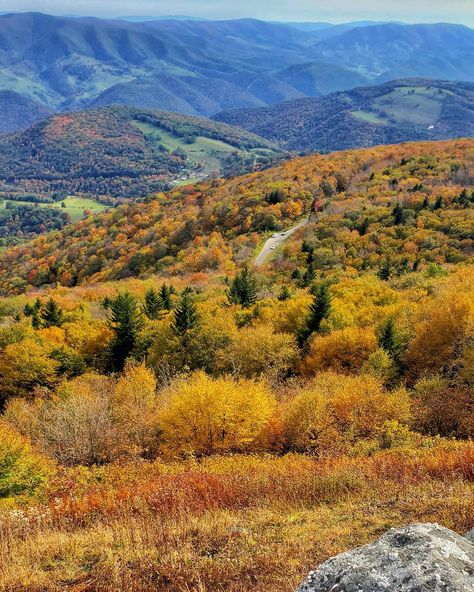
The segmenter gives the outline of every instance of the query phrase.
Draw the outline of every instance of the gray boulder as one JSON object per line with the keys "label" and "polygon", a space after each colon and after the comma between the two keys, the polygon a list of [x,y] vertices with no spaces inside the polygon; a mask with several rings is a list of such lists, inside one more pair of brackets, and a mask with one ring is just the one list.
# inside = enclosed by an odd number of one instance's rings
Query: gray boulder
{"label": "gray boulder", "polygon": [[374,543],[336,556],[323,563],[316,571],[311,572],[298,589],[298,592],[474,592],[474,544],[470,540],[436,524],[416,524],[401,528],[390,530]]}

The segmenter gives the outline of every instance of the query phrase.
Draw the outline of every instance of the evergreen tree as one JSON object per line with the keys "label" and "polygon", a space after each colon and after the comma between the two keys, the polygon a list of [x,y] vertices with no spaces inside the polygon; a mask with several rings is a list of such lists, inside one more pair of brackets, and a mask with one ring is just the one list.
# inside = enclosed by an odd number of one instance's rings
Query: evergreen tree
{"label": "evergreen tree", "polygon": [[378,276],[381,280],[388,281],[390,278],[392,274],[392,264],[389,258],[388,257],[383,267],[379,270],[378,275]]}
{"label": "evergreen tree", "polygon": [[54,327],[52,326],[59,327],[63,324],[64,320],[64,315],[62,310],[53,298],[50,298],[41,310],[40,315],[42,324],[45,328]]}
{"label": "evergreen tree", "polygon": [[138,302],[134,296],[127,292],[118,295],[111,300],[109,324],[114,333],[114,337],[111,347],[111,365],[113,370],[118,371],[123,370],[126,360],[134,351],[137,345],[140,332],[144,324],[143,317]]}
{"label": "evergreen tree", "polygon": [[33,315],[34,307],[31,305],[27,303],[24,307],[23,312],[23,314],[27,317],[32,317]]}
{"label": "evergreen tree", "polygon": [[156,320],[160,318],[160,314],[163,307],[162,300],[159,293],[155,288],[151,287],[146,291],[144,300],[143,311],[147,318],[151,320]]}
{"label": "evergreen tree", "polygon": [[359,226],[358,230],[360,235],[362,236],[366,235],[368,229],[370,224],[369,220],[367,217],[363,219],[363,220]]}
{"label": "evergreen tree", "polygon": [[465,208],[469,207],[470,203],[470,199],[468,193],[466,189],[465,190],[464,188],[459,197],[459,203]]}
{"label": "evergreen tree", "polygon": [[310,264],[304,274],[301,280],[301,287],[308,287],[313,284],[316,278],[316,273],[313,265],[311,264]]}
{"label": "evergreen tree", "polygon": [[291,277],[294,280],[298,282],[301,280],[301,274],[299,270],[297,269],[292,272]]}
{"label": "evergreen tree", "polygon": [[37,298],[34,305],[33,304],[32,314],[31,319],[32,317],[32,327],[37,330],[41,328],[41,320],[40,316],[42,305],[42,304],[39,298]]}
{"label": "evergreen tree", "polygon": [[379,339],[378,339],[380,347],[384,349],[392,358],[393,360],[397,361],[399,357],[400,351],[400,342],[399,337],[397,333],[394,318],[390,317],[383,326],[380,332]]}
{"label": "evergreen tree", "polygon": [[399,203],[397,203],[397,204],[393,210],[392,214],[394,218],[394,223],[395,225],[399,225],[403,224],[404,218],[404,214],[403,209]]}
{"label": "evergreen tree", "polygon": [[40,320],[39,316],[42,306],[41,302],[38,297],[33,305],[26,304],[23,310],[23,314],[27,317],[32,317],[32,324],[34,328],[39,328],[40,324]]}
{"label": "evergreen tree", "polygon": [[310,312],[305,329],[300,333],[299,340],[301,347],[305,344],[311,335],[320,331],[322,322],[329,317],[332,309],[332,300],[328,285],[325,281],[314,288],[314,300],[310,307]]}
{"label": "evergreen tree", "polygon": [[257,283],[254,274],[245,266],[239,274],[233,280],[227,293],[230,303],[235,304],[239,304],[245,308],[248,308],[256,302],[257,298]]}
{"label": "evergreen tree", "polygon": [[280,301],[284,301],[288,300],[291,296],[291,292],[288,286],[287,285],[283,285],[278,296],[278,300]]}
{"label": "evergreen tree", "polygon": [[162,308],[167,311],[171,310],[173,307],[172,299],[171,297],[173,293],[176,293],[172,287],[169,287],[165,284],[163,284],[160,289],[159,296],[161,302]]}
{"label": "evergreen tree", "polygon": [[429,197],[427,196],[425,196],[425,197],[422,204],[422,209],[429,209],[430,205]]}
{"label": "evergreen tree", "polygon": [[443,200],[442,196],[439,196],[436,201],[434,206],[434,210],[438,210],[442,208],[443,206]]}
{"label": "evergreen tree", "polygon": [[307,255],[306,257],[306,261],[308,265],[312,264],[314,259],[314,247],[305,241],[304,240],[301,247],[301,251]]}
{"label": "evergreen tree", "polygon": [[111,298],[109,296],[105,296],[103,300],[102,301],[102,307],[107,310],[110,309],[112,302]]}
{"label": "evergreen tree", "polygon": [[174,320],[172,325],[172,329],[175,335],[182,338],[185,343],[188,336],[189,332],[195,329],[199,326],[199,316],[196,307],[191,298],[191,290],[187,287],[182,293],[181,298],[174,311]]}
{"label": "evergreen tree", "polygon": [[397,271],[397,275],[401,276],[403,274],[408,273],[409,269],[409,262],[408,258],[404,258],[400,264],[399,265]]}

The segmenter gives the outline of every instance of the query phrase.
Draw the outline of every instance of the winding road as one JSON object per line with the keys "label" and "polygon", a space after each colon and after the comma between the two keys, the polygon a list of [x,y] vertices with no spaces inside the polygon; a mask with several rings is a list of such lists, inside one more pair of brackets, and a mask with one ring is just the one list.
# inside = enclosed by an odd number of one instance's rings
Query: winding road
{"label": "winding road", "polygon": [[279,232],[274,234],[270,239],[268,239],[260,252],[254,261],[254,265],[257,267],[263,265],[266,261],[270,254],[274,251],[293,234],[298,230],[308,223],[309,218],[305,218],[295,226],[288,230]]}

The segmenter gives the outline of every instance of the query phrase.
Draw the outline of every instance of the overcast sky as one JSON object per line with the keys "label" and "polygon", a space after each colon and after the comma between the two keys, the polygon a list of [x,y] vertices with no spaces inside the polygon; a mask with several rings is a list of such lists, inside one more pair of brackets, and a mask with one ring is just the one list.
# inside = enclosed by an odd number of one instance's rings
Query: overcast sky
{"label": "overcast sky", "polygon": [[474,26],[474,0],[235,0],[0,0],[0,12],[39,11],[52,14],[91,15],[105,17],[132,15],[148,15],[152,16],[171,15],[186,15],[210,18],[235,18],[250,17],[271,20],[294,21],[317,21],[346,22],[352,20],[398,20],[408,22],[456,22]]}

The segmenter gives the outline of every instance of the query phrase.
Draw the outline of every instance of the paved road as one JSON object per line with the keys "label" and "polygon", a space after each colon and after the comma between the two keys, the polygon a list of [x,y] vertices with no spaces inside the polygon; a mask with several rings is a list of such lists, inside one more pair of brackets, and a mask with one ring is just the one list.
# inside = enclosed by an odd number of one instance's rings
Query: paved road
{"label": "paved road", "polygon": [[284,242],[294,233],[302,227],[308,223],[308,219],[306,218],[292,228],[286,231],[279,232],[275,235],[268,239],[261,251],[256,258],[254,264],[255,266],[259,266],[263,265],[269,256]]}

